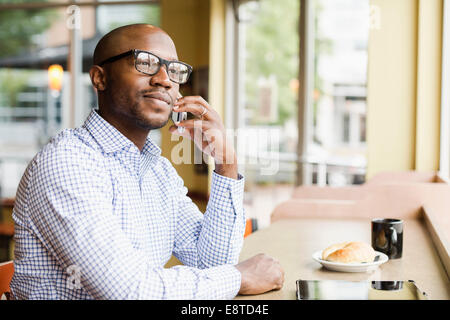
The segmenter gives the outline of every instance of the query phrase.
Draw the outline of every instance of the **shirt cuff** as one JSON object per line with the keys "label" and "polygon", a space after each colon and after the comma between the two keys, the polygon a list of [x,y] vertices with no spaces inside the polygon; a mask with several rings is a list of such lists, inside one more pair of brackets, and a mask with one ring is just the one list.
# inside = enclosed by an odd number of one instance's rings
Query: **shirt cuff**
{"label": "shirt cuff", "polygon": [[223,208],[228,206],[226,204],[231,202],[231,204],[234,209],[235,215],[243,214],[243,203],[244,191],[245,179],[242,175],[238,173],[238,179],[231,178],[220,175],[213,171],[212,177],[211,188],[211,192],[209,202],[213,207],[218,208]]}
{"label": "shirt cuff", "polygon": [[222,299],[229,300],[234,298],[238,293],[240,289],[241,285],[241,274],[234,265],[224,265],[220,266],[214,267],[207,269],[203,269],[207,277],[214,280],[216,290],[211,299]]}

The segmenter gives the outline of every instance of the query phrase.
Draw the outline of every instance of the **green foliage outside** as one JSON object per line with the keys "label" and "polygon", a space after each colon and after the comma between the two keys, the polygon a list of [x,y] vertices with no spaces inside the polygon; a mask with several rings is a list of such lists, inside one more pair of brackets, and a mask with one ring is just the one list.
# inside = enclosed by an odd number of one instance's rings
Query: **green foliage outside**
{"label": "green foliage outside", "polygon": [[17,104],[17,99],[18,93],[22,92],[26,88],[29,77],[32,71],[28,70],[20,70],[8,69],[0,69],[0,92],[1,96],[0,103],[0,107],[8,106],[11,107],[15,107]]}
{"label": "green foliage outside", "polygon": [[298,79],[299,41],[298,32],[299,10],[299,0],[261,0],[259,9],[252,19],[246,26],[246,36],[245,79],[247,108],[252,109],[256,115],[258,111],[258,79],[262,77],[267,78],[271,75],[275,75],[278,88],[278,121],[270,124],[282,124],[290,118],[296,119],[297,111],[297,92],[290,87],[291,80]]}
{"label": "green foliage outside", "polygon": [[[5,57],[10,57],[30,52],[39,47],[38,41],[35,37],[41,34],[51,26],[51,24],[58,16],[55,10],[51,9],[36,9],[32,10],[8,10],[0,11],[0,58]],[[2,95],[0,100],[1,106],[7,106],[14,107],[17,103],[17,95],[25,89],[29,78],[30,70],[0,69],[0,94]],[[10,0],[1,2],[6,3],[45,2],[46,0]]]}
{"label": "green foliage outside", "polygon": [[[30,51],[38,46],[33,37],[40,34],[49,28],[52,22],[58,16],[55,10],[51,9],[36,9],[32,10],[8,10],[0,11],[0,57],[12,56],[18,54],[28,51]],[[42,2],[46,2],[46,0],[8,0],[7,3],[19,3]]]}
{"label": "green foliage outside", "polygon": [[[246,50],[245,62],[246,108],[253,109],[254,114],[258,115],[258,80],[261,76],[266,78],[271,75],[275,75],[278,88],[278,121],[270,124],[283,124],[286,120],[297,117],[298,100],[298,92],[290,86],[298,79],[299,43],[298,25],[300,12],[299,0],[285,0],[281,2],[276,0],[259,0],[260,7],[250,22],[246,24],[246,32],[245,36]],[[314,70],[318,68],[320,56],[332,53],[332,41],[321,36],[318,29],[318,18],[323,7],[322,1],[316,0],[314,4],[314,26],[317,33],[314,40],[315,47],[314,62]],[[319,98],[323,92],[323,82],[318,73],[314,72],[314,88]],[[316,121],[318,100],[313,100],[313,121]],[[258,124],[258,120],[255,116],[252,124]]]}
{"label": "green foliage outside", "polygon": [[[40,43],[41,40],[37,37],[42,34],[52,26],[50,25],[60,17],[55,9],[45,9],[19,10],[16,9],[0,11],[0,58],[5,57],[11,57],[25,53],[32,52],[45,44]],[[17,97],[19,93],[25,91],[30,75],[34,70],[20,70],[4,68],[0,70],[0,108],[5,106],[14,107],[17,105]],[[109,31],[119,26],[131,23],[150,23],[158,26],[160,23],[160,5],[149,5],[143,6],[136,6],[136,11],[140,13],[141,20],[124,23],[113,22],[108,24]],[[0,0],[0,3],[6,3],[45,2],[48,0]]]}
{"label": "green foliage outside", "polygon": [[158,5],[148,5],[150,6],[146,6],[143,11],[144,11],[145,21],[143,22],[152,24],[156,26],[160,26],[160,6]]}
{"label": "green foliage outside", "polygon": [[101,30],[106,33],[118,27],[130,24],[139,23],[148,23],[156,26],[160,26],[160,5],[140,5],[136,6],[136,13],[140,13],[139,18],[133,17],[126,21],[115,21],[111,22],[106,25],[106,30]]}
{"label": "green foliage outside", "polygon": [[313,101],[313,125],[314,131],[313,140],[317,143],[322,144],[317,138],[315,132],[316,127],[317,123],[317,116],[318,106],[320,99],[324,94],[323,87],[323,81],[320,77],[318,72],[319,60],[321,55],[332,54],[333,50],[333,44],[332,40],[324,37],[320,34],[319,25],[319,20],[320,14],[323,10],[324,5],[321,0],[313,1],[315,5],[314,10],[315,11],[314,18],[314,25],[315,35],[314,42],[315,46],[314,63],[314,83],[315,97]]}

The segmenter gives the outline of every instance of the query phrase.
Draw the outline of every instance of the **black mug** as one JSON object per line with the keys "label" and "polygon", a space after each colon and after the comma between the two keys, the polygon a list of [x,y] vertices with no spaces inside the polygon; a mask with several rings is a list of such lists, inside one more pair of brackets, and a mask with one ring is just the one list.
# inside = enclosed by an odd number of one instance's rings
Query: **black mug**
{"label": "black mug", "polygon": [[373,219],[372,222],[372,246],[374,250],[384,253],[391,259],[397,259],[402,257],[403,237],[403,221],[398,219]]}
{"label": "black mug", "polygon": [[401,290],[403,287],[403,281],[372,281],[371,287],[376,290],[391,291]]}

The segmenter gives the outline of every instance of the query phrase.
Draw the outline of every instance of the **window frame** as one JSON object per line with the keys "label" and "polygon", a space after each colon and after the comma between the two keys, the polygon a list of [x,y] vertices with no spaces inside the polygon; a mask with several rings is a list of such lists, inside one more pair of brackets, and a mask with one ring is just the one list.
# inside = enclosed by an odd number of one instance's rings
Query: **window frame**
{"label": "window frame", "polygon": [[444,0],[443,9],[442,43],[442,58],[441,91],[441,100],[440,145],[440,158],[439,175],[448,180],[449,180],[450,176],[450,98],[450,39],[450,0]]}

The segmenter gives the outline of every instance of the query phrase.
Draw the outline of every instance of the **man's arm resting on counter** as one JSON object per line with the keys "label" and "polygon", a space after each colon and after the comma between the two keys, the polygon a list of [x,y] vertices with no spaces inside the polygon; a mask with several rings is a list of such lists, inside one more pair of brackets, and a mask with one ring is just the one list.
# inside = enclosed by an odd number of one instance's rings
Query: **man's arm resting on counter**
{"label": "man's arm resting on counter", "polygon": [[225,299],[234,297],[240,287],[240,274],[233,265],[225,265],[203,270],[182,266],[166,269],[148,264],[146,257],[138,250],[134,249],[128,238],[124,235],[116,216],[112,214],[111,191],[106,180],[108,175],[93,159],[78,152],[60,157],[56,154],[46,159],[45,163],[35,163],[32,175],[31,186],[27,192],[30,205],[30,218],[38,237],[64,270],[74,265],[78,268],[82,287],[93,297],[99,299]]}
{"label": "man's arm resting on counter", "polygon": [[[238,206],[234,213],[230,210],[222,212],[220,202],[216,199],[222,199],[228,208],[233,208],[233,201],[242,204],[244,182],[242,176],[235,180],[229,177],[223,176],[214,171],[210,200],[205,216],[207,217],[205,222],[198,209],[185,195],[187,191],[186,187],[182,192],[187,200],[179,213],[183,218],[178,225],[184,227],[188,226],[206,236],[210,233],[209,238],[211,245],[217,245],[217,250],[205,248],[203,256],[201,245],[197,250],[197,237],[195,232],[188,233],[189,237],[176,241],[175,254],[183,263],[206,267],[204,261],[208,261],[213,265],[217,263],[237,263],[243,240],[243,231],[238,228],[245,228],[245,218],[242,206]],[[278,261],[264,254],[259,254],[236,265],[241,276],[239,294],[258,294],[282,288],[284,281],[284,272]],[[234,247],[231,243],[229,249],[226,242],[221,244],[221,239],[228,239],[223,235],[218,235],[213,231],[219,229],[222,218],[226,224],[232,227],[228,230],[233,230],[233,225],[236,224],[237,233],[231,232],[231,239],[234,239]],[[178,183],[182,185],[181,177],[177,177]],[[214,220],[218,221],[219,226],[214,226]],[[235,190],[228,195],[228,190]],[[220,184],[227,186],[219,188]],[[235,216],[234,221],[230,219]],[[230,254],[220,254],[222,252]]]}

